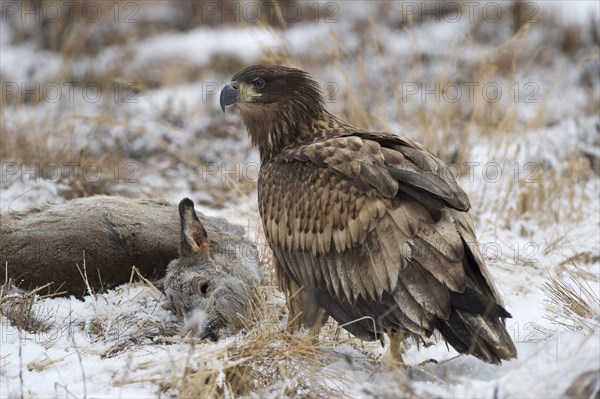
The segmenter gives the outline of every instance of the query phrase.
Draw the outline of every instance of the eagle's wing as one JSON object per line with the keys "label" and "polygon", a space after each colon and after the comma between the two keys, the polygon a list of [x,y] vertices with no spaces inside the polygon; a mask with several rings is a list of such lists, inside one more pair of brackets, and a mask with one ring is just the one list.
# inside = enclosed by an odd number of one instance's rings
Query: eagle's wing
{"label": "eagle's wing", "polygon": [[363,191],[375,188],[383,197],[390,198],[396,196],[398,190],[406,193],[428,206],[437,209],[450,207],[463,211],[469,210],[470,205],[467,195],[458,185],[450,170],[436,157],[419,144],[408,139],[385,133],[354,133],[345,137],[337,137],[284,151],[278,160],[309,162],[321,167],[326,167],[347,179]]}
{"label": "eagle's wing", "polygon": [[[416,143],[392,135],[362,133],[328,139],[286,150],[276,158],[261,167],[259,182],[259,206],[266,236],[280,264],[298,284],[314,294],[322,306],[341,323],[351,322],[365,316],[373,317],[380,327],[393,330],[404,329],[423,335],[429,335],[439,322],[450,320],[453,308],[505,317],[510,315],[499,305],[500,301],[479,252],[469,216],[465,212],[469,207],[468,197],[458,186],[450,171],[435,157]],[[373,322],[362,320],[344,328],[364,339],[378,338],[380,331],[374,331]],[[465,331],[455,331],[456,336]]]}

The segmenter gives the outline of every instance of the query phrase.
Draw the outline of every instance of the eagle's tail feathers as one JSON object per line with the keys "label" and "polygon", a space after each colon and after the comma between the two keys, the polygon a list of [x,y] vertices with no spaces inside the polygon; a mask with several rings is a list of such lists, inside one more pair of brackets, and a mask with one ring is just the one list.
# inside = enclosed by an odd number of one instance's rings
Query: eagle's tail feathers
{"label": "eagle's tail feathers", "polygon": [[455,309],[453,309],[448,320],[439,320],[437,327],[446,341],[460,353],[473,355],[480,359],[489,363],[498,364],[503,360],[513,359],[517,357],[517,351],[511,338],[503,322],[497,317],[490,318],[485,316]]}

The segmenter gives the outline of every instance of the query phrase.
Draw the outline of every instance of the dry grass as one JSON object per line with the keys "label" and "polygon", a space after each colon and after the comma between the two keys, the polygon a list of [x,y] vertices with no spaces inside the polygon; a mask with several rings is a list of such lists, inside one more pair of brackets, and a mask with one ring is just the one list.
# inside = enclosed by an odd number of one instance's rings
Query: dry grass
{"label": "dry grass", "polygon": [[[59,192],[64,198],[69,199],[97,194],[109,194],[115,192],[113,186],[123,182],[115,178],[115,172],[125,164],[127,157],[118,147],[108,151],[99,146],[82,145],[86,138],[92,138],[96,135],[106,134],[106,127],[102,124],[82,124],[72,115],[52,115],[42,122],[29,122],[6,125],[4,117],[0,131],[0,140],[3,144],[0,150],[0,158],[5,162],[14,164],[18,170],[15,175],[6,175],[25,181],[29,179],[39,182],[45,181],[55,183],[60,187]],[[81,133],[84,128],[87,134]]]}
{"label": "dry grass", "polygon": [[[588,281],[589,274],[582,272],[580,267],[573,264],[573,268],[567,268],[562,276],[556,275],[550,276],[548,281],[544,285],[544,290],[548,298],[547,306],[548,310],[547,319],[557,324],[573,330],[585,330],[591,333],[600,330],[600,297],[598,292],[594,290]],[[596,280],[593,284],[597,287],[598,281]]]}
{"label": "dry grass", "polygon": [[[190,371],[179,382],[177,388],[179,395],[185,397],[227,397],[257,393],[265,395],[281,395],[298,397],[309,396],[310,392],[326,397],[343,395],[343,389],[336,389],[334,385],[343,385],[343,380],[335,370],[323,367],[332,361],[332,356],[322,352],[306,338],[275,333],[268,329],[252,329],[239,345],[232,345],[221,356],[211,357],[212,367],[205,363]],[[202,361],[205,356],[199,356],[197,360]]]}
{"label": "dry grass", "polygon": [[531,163],[527,165],[518,165],[522,177],[516,181],[510,181],[506,196],[498,200],[498,208],[499,216],[506,220],[528,220],[535,221],[541,226],[547,226],[565,221],[580,222],[588,217],[588,210],[582,205],[593,199],[588,195],[587,184],[594,175],[589,160],[580,153],[578,149],[574,149],[571,155],[565,160],[566,168],[562,173],[552,166],[547,166],[540,163]]}
{"label": "dry grass", "polygon": [[569,387],[562,396],[568,398],[598,398],[600,395],[600,370],[590,370],[580,374],[574,379]]}
{"label": "dry grass", "polygon": [[32,334],[36,334],[48,332],[53,326],[53,321],[51,317],[38,314],[34,308],[34,304],[41,298],[37,293],[47,288],[50,284],[35,289],[27,292],[16,289],[11,279],[5,279],[5,282],[0,289],[0,316],[4,317],[15,327],[21,330]]}

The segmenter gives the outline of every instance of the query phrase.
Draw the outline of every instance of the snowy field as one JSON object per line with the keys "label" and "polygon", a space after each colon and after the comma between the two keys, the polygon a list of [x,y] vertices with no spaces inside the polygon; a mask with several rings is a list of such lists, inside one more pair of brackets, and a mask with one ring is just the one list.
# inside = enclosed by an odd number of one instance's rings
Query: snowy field
{"label": "snowy field", "polygon": [[[162,198],[175,203],[187,195],[207,215],[220,215],[245,227],[248,237],[258,244],[264,275],[256,317],[245,330],[212,343],[181,336],[179,319],[161,307],[163,296],[149,284],[134,282],[81,300],[13,294],[5,285],[0,293],[0,398],[226,397],[599,397],[600,388],[600,7],[596,1],[509,2],[361,1],[336,2],[180,1],[80,1],[75,5],[59,1],[5,1],[1,1],[0,72],[2,103],[0,127],[0,213],[99,194]],[[257,150],[251,147],[237,112],[221,113],[218,102],[219,90],[239,68],[256,63],[280,63],[305,69],[321,83],[329,111],[360,127],[393,132],[420,141],[449,165],[469,195],[480,244],[512,318],[506,321],[520,356],[497,367],[457,353],[435,338],[422,347],[409,346],[404,359],[411,367],[402,371],[381,363],[383,347],[354,339],[329,320],[315,348],[305,336],[284,334],[287,317],[282,293],[277,292],[259,221],[256,200]]]}

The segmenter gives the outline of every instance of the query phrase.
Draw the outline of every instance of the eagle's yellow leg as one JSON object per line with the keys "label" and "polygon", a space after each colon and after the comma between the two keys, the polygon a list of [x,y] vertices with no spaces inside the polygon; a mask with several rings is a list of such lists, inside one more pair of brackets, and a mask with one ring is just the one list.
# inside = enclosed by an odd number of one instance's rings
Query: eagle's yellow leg
{"label": "eagle's yellow leg", "polygon": [[405,368],[409,367],[403,362],[402,354],[405,350],[404,340],[405,340],[405,331],[399,331],[397,332],[388,334],[390,339],[390,346],[387,352],[383,357],[382,361],[386,364],[393,366]]}
{"label": "eagle's yellow leg", "polygon": [[325,313],[326,313],[324,309],[318,306],[316,317],[314,323],[310,329],[309,333],[312,340],[315,345],[319,343],[319,336],[321,328],[324,324],[326,320]]}
{"label": "eagle's yellow leg", "polygon": [[301,302],[301,289],[283,270],[276,257],[273,257],[273,266],[276,273],[279,289],[285,294],[286,300],[286,306],[288,310],[288,320],[286,328],[286,332],[289,334],[293,334],[301,325],[302,315]]}

